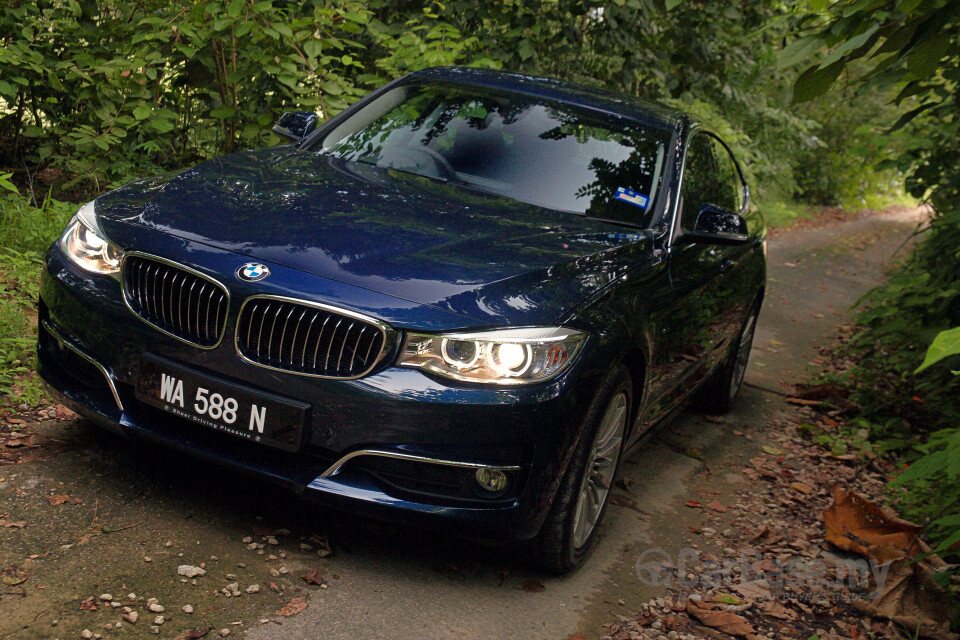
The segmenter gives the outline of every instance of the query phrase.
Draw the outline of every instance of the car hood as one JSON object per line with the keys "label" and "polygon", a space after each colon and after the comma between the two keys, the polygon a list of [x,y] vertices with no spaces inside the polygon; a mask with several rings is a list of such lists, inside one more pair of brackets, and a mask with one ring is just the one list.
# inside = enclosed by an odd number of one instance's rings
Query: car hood
{"label": "car hood", "polygon": [[648,235],[569,213],[550,210],[407,173],[348,162],[289,146],[223,156],[179,173],[137,181],[98,198],[96,211],[109,236],[111,222],[134,224],[367,289],[456,312],[484,323],[548,324],[649,256]]}

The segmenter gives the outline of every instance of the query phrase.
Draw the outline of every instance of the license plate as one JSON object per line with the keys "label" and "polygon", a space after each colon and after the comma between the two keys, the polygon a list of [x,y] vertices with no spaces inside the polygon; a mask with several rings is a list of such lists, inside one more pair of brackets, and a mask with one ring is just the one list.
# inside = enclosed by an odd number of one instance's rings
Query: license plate
{"label": "license plate", "polygon": [[251,389],[201,374],[153,356],[144,356],[141,360],[135,395],[140,401],[201,425],[258,443],[294,452],[300,447],[305,416],[310,405]]}

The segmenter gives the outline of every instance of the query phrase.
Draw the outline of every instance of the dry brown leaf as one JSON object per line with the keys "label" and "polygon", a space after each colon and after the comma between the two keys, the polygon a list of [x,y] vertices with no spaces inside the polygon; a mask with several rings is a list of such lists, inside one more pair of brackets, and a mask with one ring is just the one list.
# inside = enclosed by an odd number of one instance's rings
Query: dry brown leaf
{"label": "dry brown leaf", "polygon": [[727,512],[727,507],[725,506],[717,500],[716,500],[706,505],[707,508],[716,512]]}
{"label": "dry brown leaf", "polygon": [[307,602],[305,597],[296,597],[298,598],[293,598],[276,612],[278,615],[287,617],[299,614],[307,608]]}
{"label": "dry brown leaf", "polygon": [[26,521],[10,521],[0,517],[0,527],[9,528],[24,528],[26,525]]}
{"label": "dry brown leaf", "polygon": [[307,573],[300,576],[301,580],[308,584],[317,585],[322,585],[322,573],[321,568],[317,567]]}
{"label": "dry brown leaf", "polygon": [[[935,569],[943,566],[943,561],[935,554],[915,564],[909,559],[903,559],[893,562],[886,577],[879,597],[854,600],[853,605],[862,612],[874,617],[883,617],[911,630],[919,630],[918,636],[942,640],[958,640],[959,635],[950,631],[948,622],[951,614],[946,593],[934,582],[932,577]],[[929,553],[929,548],[919,540],[918,552]]]}
{"label": "dry brown leaf", "polygon": [[327,557],[333,554],[333,550],[331,545],[327,536],[312,535],[309,540],[319,546],[318,552],[319,558]]}
{"label": "dry brown leaf", "polygon": [[693,500],[689,500],[691,501],[684,502],[685,506],[692,508],[702,508],[703,506],[699,501]]}
{"label": "dry brown leaf", "polygon": [[785,398],[785,402],[796,405],[803,406],[817,406],[824,403],[822,400],[810,400],[799,398],[791,397]]}
{"label": "dry brown leaf", "polygon": [[917,533],[921,527],[900,518],[890,508],[882,507],[838,486],[833,486],[833,505],[822,513],[826,531],[825,540],[838,548],[882,561],[900,559],[918,553]]}
{"label": "dry brown leaf", "polygon": [[755,633],[755,629],[741,616],[734,613],[719,610],[720,605],[712,603],[705,603],[688,599],[686,603],[686,611],[703,625],[731,635],[744,636]]}
{"label": "dry brown leaf", "polygon": [[768,600],[759,605],[764,614],[776,618],[790,621],[798,619],[798,614],[791,609],[789,609],[779,602],[775,600]]}
{"label": "dry brown leaf", "polygon": [[33,435],[25,437],[13,438],[6,439],[5,446],[9,448],[13,448],[26,447],[33,446],[34,442]]}
{"label": "dry brown leaf", "polygon": [[541,580],[537,579],[529,579],[522,582],[522,590],[529,592],[541,592],[545,591],[545,585]]}
{"label": "dry brown leaf", "polygon": [[196,640],[205,637],[214,627],[209,627],[205,629],[191,629],[184,632],[176,637],[175,640]]}
{"label": "dry brown leaf", "polygon": [[50,495],[46,497],[51,506],[56,506],[70,501],[70,496],[67,494],[59,494],[55,495]]}
{"label": "dry brown leaf", "polygon": [[608,494],[608,501],[612,504],[632,509],[640,513],[644,513],[640,508],[636,500],[621,494],[613,493]]}
{"label": "dry brown leaf", "polygon": [[57,418],[61,420],[71,420],[77,418],[77,414],[68,408],[62,405],[57,405],[56,410]]}
{"label": "dry brown leaf", "polygon": [[742,582],[737,584],[733,585],[733,589],[737,591],[742,596],[747,599],[758,600],[763,600],[767,599],[771,596],[771,592],[769,588],[754,582]]}
{"label": "dry brown leaf", "polygon": [[790,486],[797,491],[806,495],[811,494],[815,489],[809,485],[805,483],[799,482],[793,482]]}
{"label": "dry brown leaf", "polygon": [[87,610],[94,611],[98,609],[94,596],[90,596],[82,601],[80,605],[80,610]]}

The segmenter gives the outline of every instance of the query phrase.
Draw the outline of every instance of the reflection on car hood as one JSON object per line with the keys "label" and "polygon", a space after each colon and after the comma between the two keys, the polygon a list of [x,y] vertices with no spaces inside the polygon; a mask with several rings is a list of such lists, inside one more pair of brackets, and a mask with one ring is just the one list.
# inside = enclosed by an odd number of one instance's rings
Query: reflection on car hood
{"label": "reflection on car hood", "polygon": [[345,162],[288,146],[224,156],[176,174],[134,182],[99,198],[96,208],[109,233],[109,221],[132,223],[327,278],[453,311],[485,323],[534,324],[551,322],[636,264],[650,251],[643,232],[546,209],[401,172]]}

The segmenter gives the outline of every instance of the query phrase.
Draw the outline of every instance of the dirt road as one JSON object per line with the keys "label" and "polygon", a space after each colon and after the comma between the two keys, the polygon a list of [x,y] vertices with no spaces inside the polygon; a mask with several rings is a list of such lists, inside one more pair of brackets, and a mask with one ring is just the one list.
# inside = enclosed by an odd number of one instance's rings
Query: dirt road
{"label": "dirt road", "polygon": [[[223,630],[261,640],[311,638],[567,638],[570,634],[601,635],[601,624],[635,610],[658,591],[637,578],[637,558],[650,549],[674,550],[695,543],[690,530],[699,517],[684,501],[722,499],[749,484],[737,469],[763,446],[763,425],[789,409],[781,394],[805,374],[820,345],[828,341],[862,292],[881,280],[884,267],[918,221],[916,212],[862,218],[826,227],[785,232],[769,243],[769,286],[746,386],[736,411],[719,422],[690,411],[664,430],[622,469],[630,491],[611,510],[592,558],[581,570],[566,578],[544,578],[503,552],[457,539],[402,530],[307,506],[264,484],[161,451],[148,451],[116,440],[81,422],[49,420],[33,428],[57,455],[0,468],[0,572],[0,638],[79,638],[84,628],[105,638],[159,637],[174,638],[187,629],[212,627],[209,638]],[[292,617],[277,616],[276,611],[293,597],[306,597],[307,608]],[[324,586],[307,586],[298,576],[319,566]],[[191,578],[178,575],[179,565],[201,566],[207,574]],[[317,552],[325,535],[335,553],[322,559]],[[543,579],[543,591],[524,590],[524,581]],[[139,614],[135,624],[121,618],[126,605]],[[149,611],[148,598],[156,598],[164,612]],[[98,598],[109,593],[120,607]]]}

